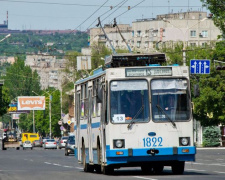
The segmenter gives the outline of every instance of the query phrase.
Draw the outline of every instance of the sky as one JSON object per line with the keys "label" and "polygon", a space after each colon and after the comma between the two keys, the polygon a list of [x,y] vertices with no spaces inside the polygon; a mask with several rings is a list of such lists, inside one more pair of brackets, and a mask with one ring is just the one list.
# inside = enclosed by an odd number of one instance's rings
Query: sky
{"label": "sky", "polygon": [[[131,24],[138,19],[154,18],[160,14],[166,14],[170,12],[176,13],[181,12],[186,12],[188,9],[192,11],[207,11],[207,9],[202,7],[200,0],[0,0],[0,25],[6,20],[6,14],[8,10],[9,29],[16,30],[66,30],[68,29],[85,31],[90,28],[94,28],[98,22],[98,16],[100,18],[102,25],[112,23],[114,18],[116,18],[118,24]],[[128,10],[128,6],[130,6],[130,10]]]}

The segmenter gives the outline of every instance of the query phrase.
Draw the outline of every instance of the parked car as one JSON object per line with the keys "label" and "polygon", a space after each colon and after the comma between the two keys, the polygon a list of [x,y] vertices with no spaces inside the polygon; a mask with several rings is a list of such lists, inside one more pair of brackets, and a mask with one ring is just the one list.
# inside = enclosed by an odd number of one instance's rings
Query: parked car
{"label": "parked car", "polygon": [[50,139],[46,137],[45,136],[42,140],[42,148],[47,139]]}
{"label": "parked car", "polygon": [[31,141],[28,140],[24,142],[23,145],[23,150],[28,149],[26,148],[30,148],[32,151],[33,147]]}
{"label": "parked car", "polygon": [[46,139],[45,143],[43,144],[43,148],[46,149],[57,149],[57,144],[55,140],[53,139]]}
{"label": "parked car", "polygon": [[59,149],[64,148],[65,148],[66,143],[69,137],[68,136],[64,136],[64,138],[63,136],[59,142],[59,146],[58,144],[59,148]]}
{"label": "parked car", "polygon": [[34,140],[33,143],[33,147],[41,147],[42,145],[41,140]]}
{"label": "parked car", "polygon": [[69,136],[69,137],[66,143],[65,148],[65,156],[68,156],[70,154],[74,154],[75,142],[75,136]]}

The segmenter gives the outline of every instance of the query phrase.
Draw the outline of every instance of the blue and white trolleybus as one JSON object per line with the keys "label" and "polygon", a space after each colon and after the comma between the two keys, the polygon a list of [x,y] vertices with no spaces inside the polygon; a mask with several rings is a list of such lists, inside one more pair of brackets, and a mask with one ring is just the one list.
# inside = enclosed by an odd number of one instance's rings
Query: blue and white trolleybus
{"label": "blue and white trolleybus", "polygon": [[133,54],[113,55],[106,59],[106,69],[97,71],[91,76],[84,79],[80,80],[75,83],[75,135],[76,139],[75,144],[75,155],[80,163],[82,163],[84,171],[89,172],[95,171],[105,174],[112,174],[116,168],[127,167],[140,166],[144,173],[162,173],[164,166],[171,166],[173,174],[183,174],[186,161],[195,161],[196,150],[193,139],[193,121],[191,103],[190,83],[188,66],[159,66],[158,64],[165,63],[165,54],[158,54]]}

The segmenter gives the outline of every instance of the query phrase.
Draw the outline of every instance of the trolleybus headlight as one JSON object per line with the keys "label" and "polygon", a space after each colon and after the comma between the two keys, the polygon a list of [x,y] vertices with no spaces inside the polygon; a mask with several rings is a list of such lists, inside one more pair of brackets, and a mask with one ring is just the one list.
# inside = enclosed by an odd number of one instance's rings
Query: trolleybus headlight
{"label": "trolleybus headlight", "polygon": [[124,140],[122,139],[116,139],[118,140],[113,140],[114,148],[124,148]]}
{"label": "trolleybus headlight", "polygon": [[183,137],[181,138],[180,139],[180,145],[185,146],[189,145],[190,139],[189,137]]}

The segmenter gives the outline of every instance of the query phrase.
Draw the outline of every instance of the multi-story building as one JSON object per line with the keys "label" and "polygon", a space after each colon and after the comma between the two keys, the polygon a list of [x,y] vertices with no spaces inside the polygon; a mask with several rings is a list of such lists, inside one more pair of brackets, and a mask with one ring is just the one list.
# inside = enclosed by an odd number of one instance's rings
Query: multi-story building
{"label": "multi-story building", "polygon": [[25,64],[26,65],[30,66],[33,71],[36,70],[40,77],[40,79],[41,89],[45,89],[49,87],[53,87],[57,89],[61,89],[61,87],[63,75],[64,74],[62,70],[65,68],[65,64],[66,60],[64,59],[56,59],[56,57],[55,56],[41,55],[27,55],[26,59]]}
{"label": "multi-story building", "polygon": [[[137,20],[133,22],[131,27],[124,29],[124,36],[128,43],[131,49],[142,52],[148,52],[155,51],[156,48],[163,45],[170,46],[178,42],[185,43],[186,46],[204,46],[207,44],[209,45],[219,40],[217,35],[221,35],[221,31],[214,25],[212,18],[212,13],[208,17],[206,12],[198,11],[188,11],[190,12],[177,13],[173,13],[169,14],[159,15],[155,18],[147,19],[143,19]],[[110,40],[113,42],[114,48],[125,48],[125,44],[119,34],[116,30],[116,28],[112,31],[113,27],[107,27],[106,25],[105,30]],[[94,41],[105,43],[107,47],[110,47],[103,33],[98,27],[98,31],[94,28],[95,33],[93,38],[90,39],[92,45]],[[92,38],[93,31],[92,28],[90,32]]]}
{"label": "multi-story building", "polygon": [[[127,49],[126,43],[124,42],[117,29],[117,28],[107,24],[107,25],[104,26],[104,29],[114,48],[125,49]],[[106,47],[110,48],[110,45],[101,29],[99,28],[92,28],[90,31],[90,45],[93,46],[95,41],[96,42],[101,43],[106,45]],[[131,41],[131,35],[132,29],[130,25],[126,24],[119,24],[118,26],[122,35],[127,42],[128,43],[132,42]]]}

